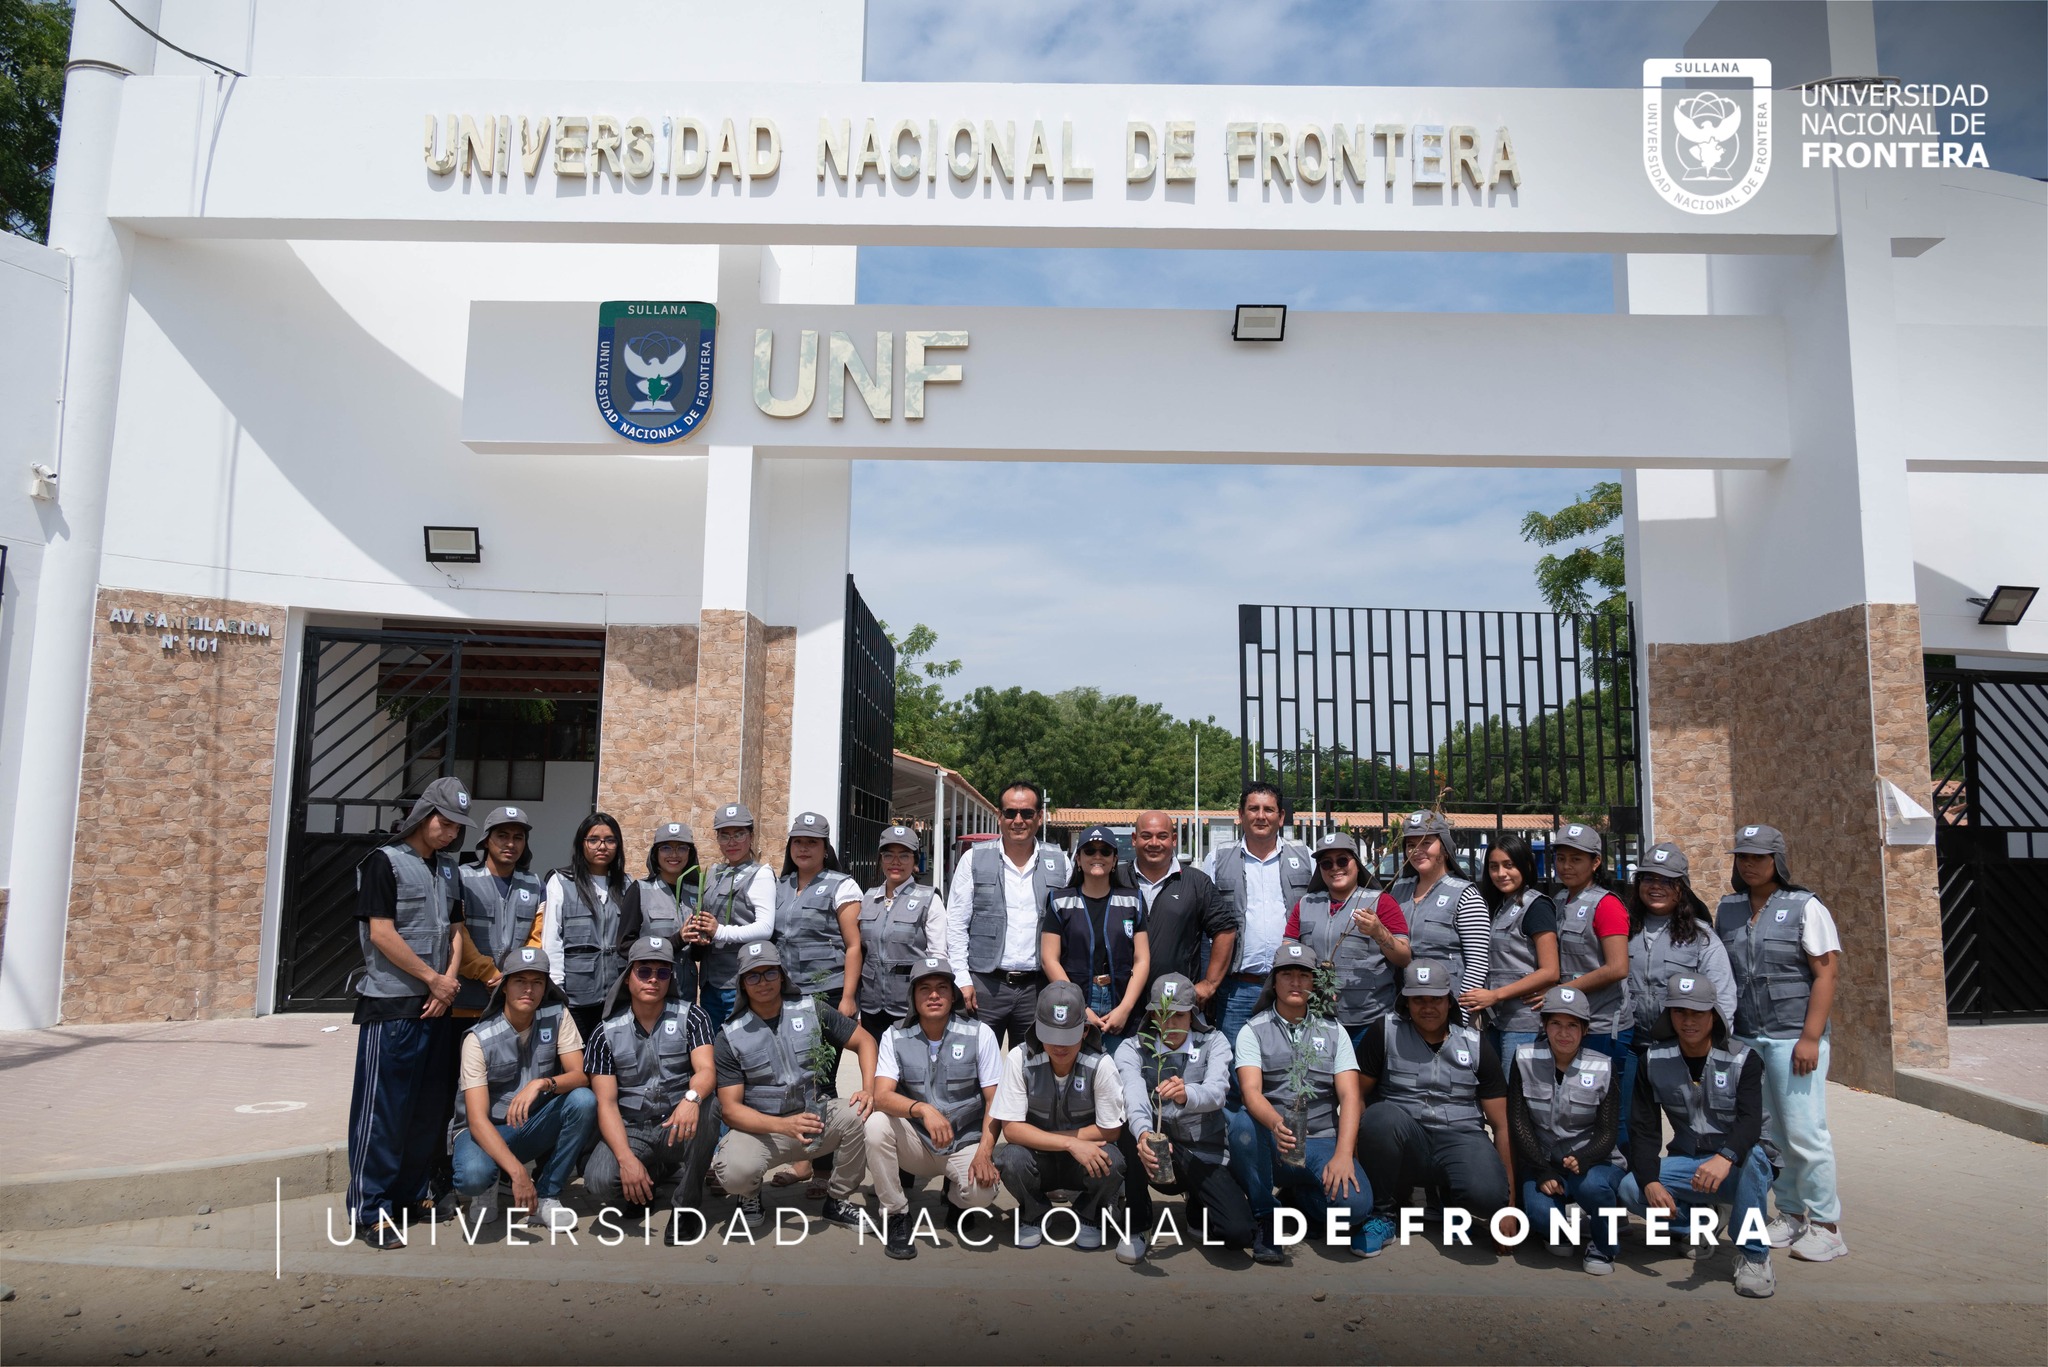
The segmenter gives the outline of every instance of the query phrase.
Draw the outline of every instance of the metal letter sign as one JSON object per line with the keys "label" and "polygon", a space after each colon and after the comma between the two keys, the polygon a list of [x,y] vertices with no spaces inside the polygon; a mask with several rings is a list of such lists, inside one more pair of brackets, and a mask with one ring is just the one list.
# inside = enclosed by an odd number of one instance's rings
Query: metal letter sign
{"label": "metal letter sign", "polygon": [[600,304],[595,383],[596,404],[610,427],[628,439],[645,443],[664,443],[690,437],[705,418],[711,402],[716,324],[716,307],[700,302],[611,301]]}
{"label": "metal letter sign", "polygon": [[1746,203],[1759,191],[1770,169],[1772,140],[1771,65],[1766,59],[1650,59],[1643,64],[1644,166],[1652,185],[1666,201],[1692,214],[1720,214]]}

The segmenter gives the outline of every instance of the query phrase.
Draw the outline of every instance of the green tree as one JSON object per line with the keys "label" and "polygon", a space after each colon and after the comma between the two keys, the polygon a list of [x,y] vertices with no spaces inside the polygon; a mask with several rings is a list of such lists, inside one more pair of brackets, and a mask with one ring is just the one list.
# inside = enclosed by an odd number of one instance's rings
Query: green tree
{"label": "green tree", "polygon": [[[1562,555],[1547,553],[1539,558],[1535,572],[1539,590],[1552,610],[1563,615],[1608,610],[1625,603],[1626,583],[1623,534],[1611,530],[1594,545],[1576,545]],[[1525,540],[1549,548],[1591,537],[1612,527],[1624,515],[1621,484],[1602,481],[1586,492],[1578,501],[1550,515],[1532,510],[1524,518],[1520,529]],[[1587,586],[1591,585],[1601,591],[1597,602]]]}
{"label": "green tree", "polygon": [[942,661],[930,658],[938,642],[935,631],[919,622],[900,640],[883,621],[881,627],[896,649],[894,746],[904,752],[956,769],[960,767],[957,721],[958,705],[945,699],[942,680],[956,676],[963,667],[959,658]]}
{"label": "green tree", "polygon": [[72,18],[71,5],[53,0],[0,0],[0,216],[8,231],[40,241],[46,241]]}

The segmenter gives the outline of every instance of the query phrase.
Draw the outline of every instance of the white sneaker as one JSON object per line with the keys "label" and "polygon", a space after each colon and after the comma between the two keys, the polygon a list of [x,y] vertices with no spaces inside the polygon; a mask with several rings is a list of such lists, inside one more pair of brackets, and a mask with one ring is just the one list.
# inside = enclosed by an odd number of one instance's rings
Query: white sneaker
{"label": "white sneaker", "polygon": [[1043,1241],[1042,1229],[1037,1224],[1021,1224],[1017,1227],[1016,1246],[1020,1249],[1030,1249],[1038,1247]]}
{"label": "white sneaker", "polygon": [[1103,1239],[1099,1226],[1089,1226],[1084,1224],[1079,1230],[1073,1247],[1081,1251],[1098,1251],[1103,1245]]}
{"label": "white sneaker", "polygon": [[1134,1234],[1124,1236],[1120,1241],[1116,1253],[1117,1261],[1127,1265],[1135,1265],[1143,1261],[1147,1252],[1147,1245],[1144,1239]]}
{"label": "white sneaker", "polygon": [[1807,1221],[1803,1213],[1787,1213],[1781,1212],[1769,1222],[1766,1233],[1770,1244],[1773,1248],[1788,1248],[1806,1231]]}
{"label": "white sneaker", "polygon": [[1774,1294],[1775,1279],[1769,1255],[1760,1260],[1753,1260],[1744,1255],[1737,1258],[1733,1279],[1736,1292],[1741,1296],[1756,1298],[1768,1298]]}
{"label": "white sneaker", "polygon": [[1568,1260],[1578,1255],[1578,1247],[1567,1241],[1561,1241],[1548,1244],[1549,1251],[1552,1256],[1562,1260]]}
{"label": "white sneaker", "polygon": [[1822,1262],[1830,1261],[1847,1255],[1849,1251],[1845,1240],[1838,1229],[1832,1230],[1808,1220],[1800,1236],[1790,1245],[1791,1256],[1805,1261]]}
{"label": "white sneaker", "polygon": [[[553,1229],[559,1227],[566,1231],[575,1227],[575,1214],[556,1198],[541,1197],[537,1200],[531,1222],[544,1230]],[[568,1220],[558,1222],[553,1218],[556,1211],[568,1212]]]}
{"label": "white sneaker", "polygon": [[1611,1275],[1616,1268],[1613,1259],[1589,1249],[1584,1258],[1582,1265],[1584,1272],[1590,1275],[1601,1276]]}

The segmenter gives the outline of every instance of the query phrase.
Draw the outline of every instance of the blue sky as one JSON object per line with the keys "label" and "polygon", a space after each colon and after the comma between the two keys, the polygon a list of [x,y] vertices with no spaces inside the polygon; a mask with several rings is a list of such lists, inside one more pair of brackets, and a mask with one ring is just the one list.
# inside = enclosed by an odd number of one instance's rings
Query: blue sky
{"label": "blue sky", "polygon": [[[938,631],[942,653],[966,662],[958,686],[1102,687],[1231,724],[1237,713],[1236,605],[1241,602],[1418,607],[1538,608],[1531,570],[1538,553],[1517,532],[1524,512],[1561,506],[1603,476],[1599,472],[861,462],[854,470],[852,567],[867,602],[898,631],[920,620]],[[1037,0],[1025,5],[868,0],[868,79],[1369,85],[1636,86],[1645,56],[1675,55],[1712,5],[1696,0],[1551,3],[1197,3],[1191,0]],[[860,302],[1218,309],[1253,300],[1321,310],[1606,313],[1614,304],[1609,258],[1563,255],[867,248],[861,251]],[[2048,173],[2042,73],[2046,6],[2032,2],[1880,5],[1879,67],[1908,80],[1980,81],[1992,86],[1993,166],[2036,177]]]}

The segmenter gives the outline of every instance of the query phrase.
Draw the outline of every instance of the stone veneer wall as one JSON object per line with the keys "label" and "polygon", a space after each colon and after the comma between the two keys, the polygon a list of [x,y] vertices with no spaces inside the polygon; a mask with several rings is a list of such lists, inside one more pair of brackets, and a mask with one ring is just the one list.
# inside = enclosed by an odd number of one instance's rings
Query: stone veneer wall
{"label": "stone veneer wall", "polygon": [[[754,808],[758,823],[758,839],[765,855],[772,848],[775,868],[779,869],[791,814],[788,809],[791,774],[795,671],[796,627],[766,626],[762,635],[762,665],[758,738],[760,802]],[[836,824],[838,813],[828,810],[824,814]]]}
{"label": "stone veneer wall", "polygon": [[698,690],[699,634],[694,625],[614,626],[607,629],[599,774],[599,806],[619,818],[625,834],[627,868],[637,874],[642,870],[643,838],[657,823],[675,818],[693,823],[702,841],[710,839],[696,812],[696,737]]}
{"label": "stone veneer wall", "polygon": [[1926,806],[1931,790],[1917,611],[1913,605],[1866,605],[1847,609],[1727,645],[1651,646],[1648,659],[1654,836],[1679,842],[1693,860],[1695,886],[1710,905],[1727,887],[1729,836],[1737,822],[1768,822],[1786,831],[1794,877],[1814,888],[1839,922],[1845,950],[1833,1017],[1834,1077],[1888,1094],[1894,1067],[1946,1065],[1946,1005],[1934,856],[1931,848],[1885,846],[1876,784],[1880,773]]}
{"label": "stone veneer wall", "polygon": [[[102,590],[95,629],[65,956],[63,1019],[68,1023],[210,1018],[250,1013],[255,1004],[286,618],[280,606]],[[269,637],[144,626],[145,611],[176,618],[209,617],[268,625]],[[219,641],[217,652],[192,653],[183,641],[203,634]],[[133,623],[108,622],[113,609],[132,609]],[[161,648],[166,634],[180,641],[175,651]]]}

